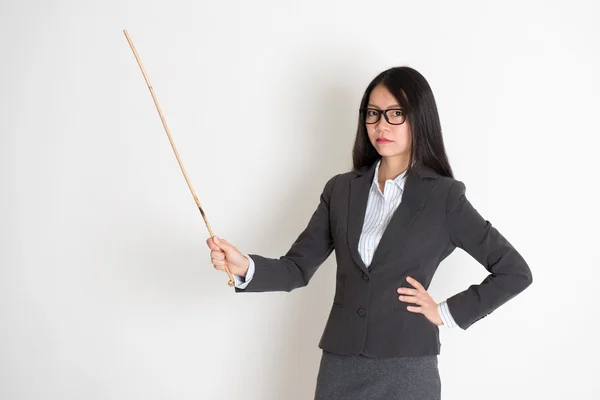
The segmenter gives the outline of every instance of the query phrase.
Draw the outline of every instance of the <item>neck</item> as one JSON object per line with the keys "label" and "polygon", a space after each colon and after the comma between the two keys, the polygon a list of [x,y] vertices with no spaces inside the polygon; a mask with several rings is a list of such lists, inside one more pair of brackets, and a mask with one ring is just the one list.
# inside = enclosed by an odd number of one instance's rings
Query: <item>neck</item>
{"label": "neck", "polygon": [[408,168],[409,156],[399,156],[389,157],[385,156],[381,158],[381,163],[379,167],[379,173],[378,180],[383,182],[389,179],[394,179],[397,177]]}

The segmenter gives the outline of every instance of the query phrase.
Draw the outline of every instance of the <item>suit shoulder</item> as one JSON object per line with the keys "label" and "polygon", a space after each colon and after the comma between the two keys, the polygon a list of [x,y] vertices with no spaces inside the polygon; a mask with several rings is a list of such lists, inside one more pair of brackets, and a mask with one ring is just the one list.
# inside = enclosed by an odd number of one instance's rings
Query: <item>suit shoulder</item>
{"label": "suit shoulder", "polygon": [[324,192],[329,194],[334,193],[338,193],[347,187],[348,182],[356,176],[355,172],[350,171],[348,172],[343,172],[337,173],[330,177],[325,183]]}
{"label": "suit shoulder", "polygon": [[437,180],[437,184],[439,185],[441,189],[443,189],[446,191],[451,191],[449,190],[455,191],[465,186],[463,182],[455,178],[444,176],[439,176]]}
{"label": "suit shoulder", "polygon": [[334,187],[337,183],[336,183],[339,179],[340,176],[344,174],[340,173],[336,173],[338,174],[335,174],[329,178],[327,180],[324,186],[324,190],[322,190],[326,193],[330,193],[333,191]]}
{"label": "suit shoulder", "polygon": [[351,179],[356,176],[356,173],[353,171],[349,171],[345,172],[339,173],[333,177],[335,178],[337,177],[339,181],[347,181]]}
{"label": "suit shoulder", "polygon": [[446,198],[446,209],[451,210],[455,208],[457,204],[466,199],[466,187],[464,183],[460,180],[453,178],[444,176],[438,179],[438,193]]}
{"label": "suit shoulder", "polygon": [[355,171],[351,170],[350,171],[342,172],[338,173],[331,178],[328,183],[330,182],[336,186],[337,188],[346,187],[349,182],[357,177],[358,175]]}

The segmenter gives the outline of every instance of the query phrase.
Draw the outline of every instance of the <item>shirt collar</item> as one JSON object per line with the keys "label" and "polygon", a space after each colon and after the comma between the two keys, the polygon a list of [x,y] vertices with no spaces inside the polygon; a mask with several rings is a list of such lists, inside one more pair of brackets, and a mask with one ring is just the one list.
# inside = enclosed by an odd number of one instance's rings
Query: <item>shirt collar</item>
{"label": "shirt collar", "polygon": [[[394,179],[392,180],[403,192],[405,182],[406,170]],[[377,162],[373,179],[373,186],[374,184],[377,188],[378,186],[378,172],[381,161],[381,159],[380,158]]]}

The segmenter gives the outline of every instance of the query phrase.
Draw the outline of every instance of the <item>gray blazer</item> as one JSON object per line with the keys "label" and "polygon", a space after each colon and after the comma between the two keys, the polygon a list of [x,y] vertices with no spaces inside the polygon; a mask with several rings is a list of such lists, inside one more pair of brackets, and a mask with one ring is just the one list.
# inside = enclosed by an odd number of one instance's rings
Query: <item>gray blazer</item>
{"label": "gray blazer", "polygon": [[368,268],[364,264],[357,249],[375,169],[375,163],[357,171],[338,174],[328,180],[321,195],[319,204],[308,224],[285,255],[278,259],[249,254],[255,262],[255,276],[245,289],[234,288],[236,292],[290,291],[307,285],[317,269],[335,249],[337,267],[335,292],[330,313],[319,344],[320,349],[343,355],[361,354],[372,357],[413,356],[440,354],[439,328],[423,315],[406,310],[408,303],[398,300],[397,287],[413,287],[406,280],[406,276],[412,276],[427,289],[439,264],[459,246],[491,272],[483,281],[447,299],[448,308],[459,327],[466,329],[532,284],[532,273],[522,256],[491,224],[480,215],[465,196],[465,185],[460,181],[440,175],[427,166],[418,165],[407,176],[402,200],[384,232]]}

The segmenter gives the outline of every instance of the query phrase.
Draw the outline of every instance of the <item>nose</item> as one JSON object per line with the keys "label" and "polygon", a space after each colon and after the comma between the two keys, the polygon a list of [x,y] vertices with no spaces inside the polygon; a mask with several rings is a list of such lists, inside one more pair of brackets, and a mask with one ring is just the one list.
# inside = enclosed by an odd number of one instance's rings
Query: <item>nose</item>
{"label": "nose", "polygon": [[388,128],[392,125],[388,123],[385,117],[384,113],[381,113],[379,120],[375,125],[375,128],[379,130],[380,127],[383,127]]}

